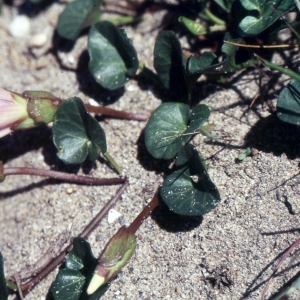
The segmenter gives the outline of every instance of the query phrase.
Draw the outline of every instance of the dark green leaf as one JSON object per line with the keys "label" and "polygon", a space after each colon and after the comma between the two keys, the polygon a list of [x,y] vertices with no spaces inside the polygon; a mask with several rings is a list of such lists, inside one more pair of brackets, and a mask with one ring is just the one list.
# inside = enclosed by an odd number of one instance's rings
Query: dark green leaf
{"label": "dark green leaf", "polygon": [[190,115],[190,110],[188,104],[169,102],[161,105],[153,112],[145,128],[145,138],[146,146],[149,152],[153,157],[158,158],[170,159],[174,158],[180,149],[191,139],[193,135],[203,124],[209,118],[210,111],[206,105],[199,105],[194,108]]}
{"label": "dark green leaf", "polygon": [[98,122],[87,112],[81,98],[74,97],[66,100],[60,105],[56,113],[53,128],[53,137],[54,143],[58,150],[58,157],[66,163],[82,163],[88,155],[91,160],[96,160],[99,155],[100,151],[105,153],[107,149],[105,134]]}
{"label": "dark green leaf", "polygon": [[193,57],[195,56],[190,56],[187,63],[187,71],[191,73],[205,73],[205,69],[213,65],[218,64],[218,60],[216,55],[210,52],[205,52],[198,58]]}
{"label": "dark green leaf", "polygon": [[55,300],[77,300],[79,299],[82,292],[82,289],[85,283],[85,278],[79,271],[70,269],[62,269],[58,274],[52,286],[51,291],[53,296]]}
{"label": "dark green leaf", "polygon": [[66,268],[62,269],[57,276],[55,281],[52,286],[51,291],[55,299],[56,300],[63,300],[67,299],[74,300],[98,300],[105,293],[109,286],[106,284],[102,286],[92,295],[87,295],[86,290],[93,275],[98,262],[98,261],[93,255],[91,249],[90,244],[81,238],[73,238],[73,248],[67,257],[65,264]]}
{"label": "dark green leaf", "polygon": [[6,283],[4,272],[3,257],[1,253],[0,254],[0,298],[1,300],[5,300],[8,299],[8,293]]}
{"label": "dark green leaf", "polygon": [[183,215],[203,215],[215,208],[220,200],[219,192],[213,182],[211,181],[206,169],[203,159],[191,144],[184,146],[178,154],[179,170],[174,172],[166,178],[161,189],[161,194],[163,201],[167,204],[171,211]]}
{"label": "dark green leaf", "polygon": [[146,146],[149,152],[152,156],[156,158],[160,158],[169,159],[174,158],[178,151],[184,144],[181,138],[181,134],[186,130],[190,112],[189,106],[186,104],[169,102],[171,103],[165,103],[159,106],[152,114],[146,126],[145,131],[145,138]]}
{"label": "dark green leaf", "polygon": [[[224,58],[222,62],[214,64],[205,68],[205,69],[200,70],[201,73],[206,74],[218,74],[222,73],[233,72],[241,68],[240,67],[239,65],[236,65],[235,58],[236,52],[239,48],[237,46],[225,43],[224,43],[221,50],[224,54]],[[225,41],[229,41],[237,43],[241,43],[243,39],[232,39],[231,35],[227,32],[224,38]],[[208,60],[208,63],[213,60],[211,55],[211,60]],[[192,61],[193,64],[196,61]]]}
{"label": "dark green leaf", "polygon": [[67,39],[72,40],[76,40],[82,30],[83,29],[88,27],[95,23],[99,20],[101,9],[102,0],[75,0],[74,2],[68,3],[64,11],[60,14],[57,26],[57,31],[59,35]]}
{"label": "dark green leaf", "polygon": [[[246,15],[238,25],[238,30],[242,36],[251,36],[259,34],[271,25],[278,19],[280,15],[284,14],[294,9],[294,0],[240,0],[243,7],[247,10]],[[272,9],[273,6],[275,10]]]}
{"label": "dark green leaf", "polygon": [[90,30],[88,42],[88,49],[90,56],[89,69],[98,84],[107,89],[112,90],[122,87],[129,79],[129,77],[134,76],[138,68],[138,60],[136,51],[133,46],[131,41],[127,36],[124,30],[118,28],[110,22],[105,21],[99,22],[93,26]]}
{"label": "dark green leaf", "polygon": [[178,101],[185,102],[188,100],[188,89],[186,81],[185,72],[185,65],[182,52],[180,43],[176,36],[174,32],[169,31],[165,31],[160,33],[156,41],[154,52],[154,66],[161,81],[166,89],[168,89],[170,92]]}
{"label": "dark green leaf", "polygon": [[300,82],[296,80],[292,79],[288,85],[282,90],[279,96],[277,104],[277,116],[278,116],[280,120],[293,124],[300,125]]}
{"label": "dark green leaf", "polygon": [[84,272],[83,268],[87,269],[85,270],[90,270],[90,272],[93,272],[97,264],[97,259],[94,257],[89,243],[84,240],[83,238],[78,238],[78,237],[73,239],[73,247],[72,251],[68,254],[65,264],[67,268],[77,270],[81,270],[81,272]]}
{"label": "dark green leaf", "polygon": [[[190,120],[186,130],[184,131],[184,135],[186,135],[188,137],[189,134],[193,135],[196,131],[200,129],[200,128],[207,119],[209,118],[210,112],[209,108],[205,105],[201,104],[193,108],[190,115]],[[189,138],[185,141],[187,142],[190,138]]]}

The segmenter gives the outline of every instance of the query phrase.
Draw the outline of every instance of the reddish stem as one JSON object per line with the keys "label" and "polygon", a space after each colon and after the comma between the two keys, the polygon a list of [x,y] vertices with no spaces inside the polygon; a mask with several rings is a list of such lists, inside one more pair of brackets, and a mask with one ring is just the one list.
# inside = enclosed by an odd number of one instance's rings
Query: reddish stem
{"label": "reddish stem", "polygon": [[[62,263],[66,255],[73,249],[73,245],[71,244],[66,248],[52,261],[39,273],[35,276],[29,281],[21,285],[21,289],[23,292],[23,296],[26,296],[33,287],[43,279],[60,264]],[[99,224],[121,195],[128,186],[130,184],[126,178],[125,181],[121,187],[118,190],[115,196],[111,198],[111,199],[92,220],[85,228],[81,233],[79,237],[86,239],[90,234]]]}
{"label": "reddish stem", "polygon": [[3,176],[12,175],[21,175],[26,174],[52,178],[66,181],[75,182],[83,184],[94,185],[107,185],[122,184],[127,180],[124,178],[97,178],[72,174],[65,173],[56,171],[30,168],[20,167],[15,168],[3,168]]}
{"label": "reddish stem", "polygon": [[133,120],[140,121],[147,121],[149,117],[149,116],[141,114],[137,114],[116,110],[102,106],[94,106],[89,104],[85,104],[85,106],[88,111],[89,112],[111,116],[123,119]]}
{"label": "reddish stem", "polygon": [[158,206],[159,202],[159,191],[160,189],[158,188],[154,196],[148,205],[144,207],[144,208],[141,212],[130,225],[128,228],[128,231],[134,234],[136,234],[135,233],[146,218],[154,209],[154,208]]}
{"label": "reddish stem", "polygon": [[278,263],[275,268],[273,272],[268,280],[268,281],[262,293],[262,295],[261,300],[263,300],[266,293],[271,282],[273,278],[273,277],[277,271],[284,261],[288,256],[300,242],[300,238],[298,238],[290,247],[283,256]]}

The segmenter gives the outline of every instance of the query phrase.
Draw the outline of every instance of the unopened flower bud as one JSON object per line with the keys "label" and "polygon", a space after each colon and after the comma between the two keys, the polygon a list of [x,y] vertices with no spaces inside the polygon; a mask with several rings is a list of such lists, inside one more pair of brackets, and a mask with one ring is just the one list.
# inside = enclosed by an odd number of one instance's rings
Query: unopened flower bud
{"label": "unopened flower bud", "polygon": [[58,107],[61,103],[61,99],[55,97],[52,93],[44,91],[26,91],[22,94],[27,101],[27,111],[30,117],[33,119],[35,124],[47,124],[53,121],[56,111]]}
{"label": "unopened flower bud", "polygon": [[205,26],[200,23],[194,21],[185,17],[181,17],[183,16],[179,17],[178,21],[184,25],[192,34],[197,35],[203,35],[207,34],[207,30],[206,30]]}
{"label": "unopened flower bud", "polygon": [[99,258],[98,265],[92,278],[87,290],[87,295],[93,294],[100,286],[114,278],[126,264],[129,260],[133,254],[136,246],[136,237],[129,229],[125,227],[121,227],[117,233],[110,239]]}
{"label": "unopened flower bud", "polygon": [[61,102],[61,100],[50,93],[41,91],[26,91],[22,94],[14,93],[0,88],[0,138],[10,133],[15,130],[29,128],[48,123],[53,121],[55,113]]}

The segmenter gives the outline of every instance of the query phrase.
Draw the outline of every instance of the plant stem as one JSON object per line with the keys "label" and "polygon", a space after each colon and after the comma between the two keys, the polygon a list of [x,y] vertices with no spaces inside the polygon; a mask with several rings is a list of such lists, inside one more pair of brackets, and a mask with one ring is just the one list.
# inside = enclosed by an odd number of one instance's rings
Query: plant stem
{"label": "plant stem", "polygon": [[287,44],[275,45],[258,45],[246,44],[238,43],[230,41],[228,41],[224,40],[224,43],[232,45],[239,47],[249,48],[260,49],[270,49],[293,48],[298,47],[298,45]]}
{"label": "plant stem", "polygon": [[[43,279],[60,264],[62,263],[68,253],[72,250],[73,246],[71,243],[69,246],[63,250],[60,254],[39,273],[29,281],[21,285],[21,289],[23,292],[23,296],[27,295],[32,288]],[[128,187],[129,183],[126,178],[122,186],[118,189],[117,193],[111,199],[92,220],[85,228],[81,233],[79,237],[86,239],[91,233],[99,224],[108,212],[113,206],[124,191]]]}
{"label": "plant stem", "polygon": [[294,79],[300,81],[300,74],[295,72],[291,70],[280,66],[272,63],[255,54],[253,55],[258,59],[266,66],[271,69],[277,70],[278,71],[284,74],[289,76]]}
{"label": "plant stem", "polygon": [[216,16],[206,7],[205,6],[204,11],[206,15],[210,20],[216,24],[220,25],[224,25],[226,24],[224,20],[221,19]]}
{"label": "plant stem", "polygon": [[300,238],[298,238],[290,247],[285,253],[276,266],[274,270],[269,278],[265,287],[262,293],[261,300],[263,300],[266,293],[271,282],[273,278],[273,277],[284,261],[288,256],[294,249],[299,243],[300,245]]}
{"label": "plant stem", "polygon": [[257,59],[250,59],[246,61],[246,62],[232,66],[231,67],[228,71],[229,72],[235,72],[240,70],[243,69],[250,67],[256,64],[257,64]]}
{"label": "plant stem", "polygon": [[106,151],[107,152],[103,153],[103,156],[107,159],[117,172],[119,174],[121,174],[122,170],[122,169],[117,163],[111,155]]}
{"label": "plant stem", "polygon": [[154,208],[158,206],[159,202],[159,193],[160,189],[158,188],[154,196],[148,205],[144,207],[144,208],[141,212],[130,225],[128,228],[128,231],[134,234],[135,233],[146,218],[154,209]]}
{"label": "plant stem", "polygon": [[88,112],[93,113],[105,115],[114,117],[122,119],[132,120],[141,121],[147,121],[149,117],[149,116],[141,114],[137,114],[116,110],[102,106],[94,106],[89,104],[85,104],[85,106]]}
{"label": "plant stem", "polygon": [[200,128],[200,132],[204,135],[210,139],[219,139],[219,137],[211,134],[206,131],[206,128],[203,128],[204,126]]}
{"label": "plant stem", "polygon": [[36,169],[32,168],[20,167],[15,168],[3,168],[3,176],[12,175],[21,175],[25,174],[46,177],[67,181],[90,185],[112,185],[124,183],[127,180],[124,178],[96,178],[71,174],[60,172],[49,170]]}
{"label": "plant stem", "polygon": [[122,25],[137,23],[143,20],[141,16],[122,16],[120,17],[111,18],[105,19],[101,19],[102,21],[105,20],[110,22],[117,26]]}

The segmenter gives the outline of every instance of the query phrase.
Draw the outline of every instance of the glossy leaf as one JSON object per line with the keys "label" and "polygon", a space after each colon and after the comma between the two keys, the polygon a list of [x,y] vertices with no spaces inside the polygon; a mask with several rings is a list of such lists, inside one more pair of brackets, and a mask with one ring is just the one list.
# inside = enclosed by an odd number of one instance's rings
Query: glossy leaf
{"label": "glossy leaf", "polygon": [[82,289],[85,283],[85,278],[79,271],[71,269],[62,269],[58,274],[52,286],[51,291],[53,296],[55,300],[75,300],[79,299],[82,292]]}
{"label": "glossy leaf", "polygon": [[282,90],[279,96],[277,104],[277,115],[279,119],[285,122],[293,124],[300,125],[300,82],[296,80],[292,79],[288,85]]}
{"label": "glossy leaf", "polygon": [[51,291],[55,300],[64,300],[68,299],[73,300],[79,299],[80,300],[94,300],[99,299],[105,293],[108,288],[108,285],[104,285],[100,288],[92,295],[87,295],[86,290],[91,279],[95,269],[97,265],[98,260],[93,256],[91,249],[90,244],[81,238],[73,238],[73,248],[71,252],[67,256],[64,269],[60,270],[52,286]]}
{"label": "glossy leaf", "polygon": [[74,97],[66,100],[60,105],[55,116],[53,128],[53,137],[54,143],[58,150],[58,157],[63,161],[70,164],[81,163],[88,157],[92,160],[96,160],[101,152],[105,153],[107,149],[105,134],[102,128],[96,120],[87,112],[81,98]]}
{"label": "glossy leaf", "polygon": [[171,159],[175,157],[179,150],[191,139],[193,135],[203,124],[209,118],[210,111],[206,105],[199,105],[194,108],[191,113],[188,104],[169,102],[161,105],[153,112],[145,128],[145,140],[147,149],[152,156],[156,158]]}
{"label": "glossy leaf", "polygon": [[4,272],[3,257],[1,253],[0,254],[0,298],[1,300],[5,300],[8,299],[8,292],[7,288],[6,283]]}
{"label": "glossy leaf", "polygon": [[82,30],[90,26],[98,21],[100,16],[102,0],[75,0],[75,1],[68,3],[64,11],[60,14],[57,26],[57,31],[59,35],[67,39],[72,40],[76,40]]}
{"label": "glossy leaf", "polygon": [[213,65],[214,65],[218,64],[218,60],[216,55],[213,53],[209,52],[205,52],[198,58],[193,57],[195,56],[190,56],[187,63],[187,71],[191,73],[206,73],[205,70],[206,69]]}
{"label": "glossy leaf", "polygon": [[102,22],[99,22],[93,26],[90,30],[88,42],[88,49],[90,57],[89,70],[98,84],[107,89],[112,90],[120,88],[128,81],[130,77],[134,76],[138,68],[138,59],[136,51],[133,46],[131,41],[127,36],[124,30],[118,28],[107,20]]}
{"label": "glossy leaf", "polygon": [[[284,14],[294,9],[294,0],[240,0],[241,4],[247,11],[246,15],[238,25],[238,30],[242,36],[253,36],[259,34],[271,25],[278,19],[280,15]],[[275,10],[272,9],[273,6]]]}
{"label": "glossy leaf", "polygon": [[170,31],[162,31],[159,35],[156,41],[154,51],[154,66],[161,81],[166,89],[168,89],[173,96],[177,100],[185,103],[188,99],[188,89],[185,74],[185,63],[184,61],[180,43],[174,32]]}
{"label": "glossy leaf", "polygon": [[166,178],[161,189],[161,196],[163,200],[173,212],[183,215],[190,215],[197,216],[206,214],[216,207],[220,200],[220,195],[215,185],[210,179],[203,159],[193,147],[192,145],[188,144],[179,151],[177,161],[179,166],[178,170],[174,172]]}
{"label": "glossy leaf", "polygon": [[81,270],[85,268],[88,272],[89,269],[91,273],[92,273],[97,264],[97,259],[94,257],[89,243],[87,242],[82,238],[74,238],[73,241],[73,247],[72,251],[68,254],[65,264],[67,268],[77,270]]}
{"label": "glossy leaf", "polygon": [[[230,72],[233,72],[242,68],[243,66],[236,65],[235,59],[236,51],[239,50],[237,46],[225,43],[224,43],[221,49],[224,54],[224,58],[222,62],[218,63],[217,59],[213,59],[213,55],[207,55],[207,59],[203,59],[204,62],[200,65],[201,56],[198,63],[195,59],[191,58],[188,62],[188,70],[191,72],[200,72],[204,74],[218,74]],[[231,35],[227,33],[224,38],[225,41],[230,41],[238,43],[242,43],[242,39],[232,39]],[[211,63],[211,66],[204,68],[205,64],[209,65],[207,64]],[[199,71],[196,70],[198,64]],[[217,62],[214,64],[212,63]]]}

